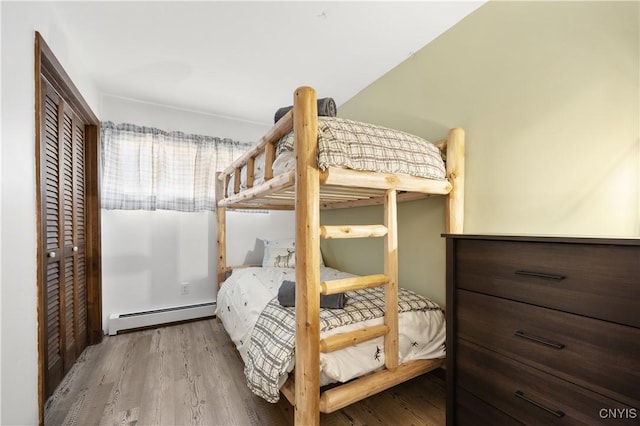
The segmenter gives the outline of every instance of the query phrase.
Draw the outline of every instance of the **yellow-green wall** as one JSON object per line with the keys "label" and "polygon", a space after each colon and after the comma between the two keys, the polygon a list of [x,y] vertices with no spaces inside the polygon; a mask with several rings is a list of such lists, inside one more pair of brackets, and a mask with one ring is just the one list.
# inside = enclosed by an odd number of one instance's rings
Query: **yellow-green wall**
{"label": "yellow-green wall", "polygon": [[[340,107],[339,116],[402,129],[433,140],[441,139],[449,127],[462,127],[467,131],[465,233],[493,233],[597,236],[640,236],[640,13],[639,2],[494,2],[489,2]],[[439,236],[444,230],[442,198],[401,204],[399,211],[400,233],[400,283],[445,304],[445,264],[444,243]],[[382,270],[382,241],[349,241],[324,242],[323,251],[328,264],[355,273],[368,273]],[[379,207],[324,212],[322,219],[325,224],[381,223],[382,213]]]}

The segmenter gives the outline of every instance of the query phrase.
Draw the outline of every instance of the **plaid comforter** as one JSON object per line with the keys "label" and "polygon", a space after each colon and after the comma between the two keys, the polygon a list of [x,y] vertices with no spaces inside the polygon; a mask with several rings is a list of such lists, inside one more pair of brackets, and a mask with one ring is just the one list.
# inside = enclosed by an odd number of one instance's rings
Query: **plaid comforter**
{"label": "plaid comforter", "polygon": [[[289,369],[295,353],[295,307],[281,307],[276,297],[269,303],[260,315],[252,333],[245,370],[248,387],[257,395],[272,403],[277,402],[279,398],[279,388]],[[344,309],[322,309],[320,315],[320,332],[338,327],[384,316],[384,287],[372,288],[347,292],[347,303]],[[398,312],[421,311],[439,311],[440,307],[433,302],[409,290],[400,288],[399,294]]]}
{"label": "plaid comforter", "polygon": [[[420,177],[444,180],[446,173],[440,150],[433,144],[415,135],[367,123],[333,117],[318,117],[318,165],[320,169],[324,170],[331,166],[395,174],[405,174]],[[281,139],[278,143],[277,153],[294,149],[294,137],[292,131]]]}

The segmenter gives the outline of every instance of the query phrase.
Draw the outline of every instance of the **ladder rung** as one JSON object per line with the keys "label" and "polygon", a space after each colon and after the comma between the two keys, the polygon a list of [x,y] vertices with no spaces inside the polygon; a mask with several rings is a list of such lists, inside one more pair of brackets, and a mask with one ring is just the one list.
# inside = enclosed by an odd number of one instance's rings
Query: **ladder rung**
{"label": "ladder rung", "polygon": [[320,351],[324,353],[330,352],[350,346],[378,337],[385,335],[388,331],[388,327],[385,325],[378,325],[370,327],[366,327],[355,331],[337,334],[320,340]]}
{"label": "ladder rung", "polygon": [[388,231],[387,227],[383,225],[343,225],[341,226],[320,226],[320,236],[325,239],[340,238],[356,238],[379,237],[385,236]]}
{"label": "ladder rung", "polygon": [[389,282],[389,276],[382,274],[376,274],[374,275],[360,276],[340,279],[320,282],[320,293],[326,295],[344,292],[351,290],[356,290],[384,285]]}

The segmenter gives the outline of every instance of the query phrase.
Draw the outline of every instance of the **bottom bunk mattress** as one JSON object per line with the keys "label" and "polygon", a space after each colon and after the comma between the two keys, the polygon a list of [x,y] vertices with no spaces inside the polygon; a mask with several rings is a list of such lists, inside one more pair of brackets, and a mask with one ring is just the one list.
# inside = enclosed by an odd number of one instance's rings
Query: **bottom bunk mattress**
{"label": "bottom bunk mattress", "polygon": [[[295,319],[295,308],[280,306],[277,295],[283,281],[295,280],[295,270],[290,268],[272,268],[252,267],[235,270],[220,288],[217,299],[217,316],[237,348],[245,364],[245,374],[249,388],[256,394],[271,402],[278,402],[279,390],[294,367]],[[437,304],[407,289],[399,289],[399,362],[404,363],[412,360],[441,358],[445,356],[445,321],[443,312]],[[336,334],[383,323],[384,307],[384,291],[382,287],[346,292],[346,302],[343,309],[322,309],[320,316],[321,338]],[[320,385],[348,381],[384,367],[384,353],[383,338],[379,337],[359,344],[332,352],[320,354]],[[321,267],[321,281],[325,281],[355,276],[327,267]]]}

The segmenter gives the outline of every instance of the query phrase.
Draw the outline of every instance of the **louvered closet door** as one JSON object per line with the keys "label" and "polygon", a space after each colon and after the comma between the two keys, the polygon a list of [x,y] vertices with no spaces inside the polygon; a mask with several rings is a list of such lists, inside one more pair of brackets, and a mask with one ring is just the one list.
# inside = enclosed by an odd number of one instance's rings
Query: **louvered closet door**
{"label": "louvered closet door", "polygon": [[87,344],[86,240],[85,217],[84,124],[65,101],[55,91],[46,80],[41,78],[42,91],[45,95],[41,106],[43,143],[41,147],[40,162],[42,189],[43,245],[44,299],[46,310],[44,325],[46,345],[45,358],[46,373],[45,384],[47,397],[53,392]]}

